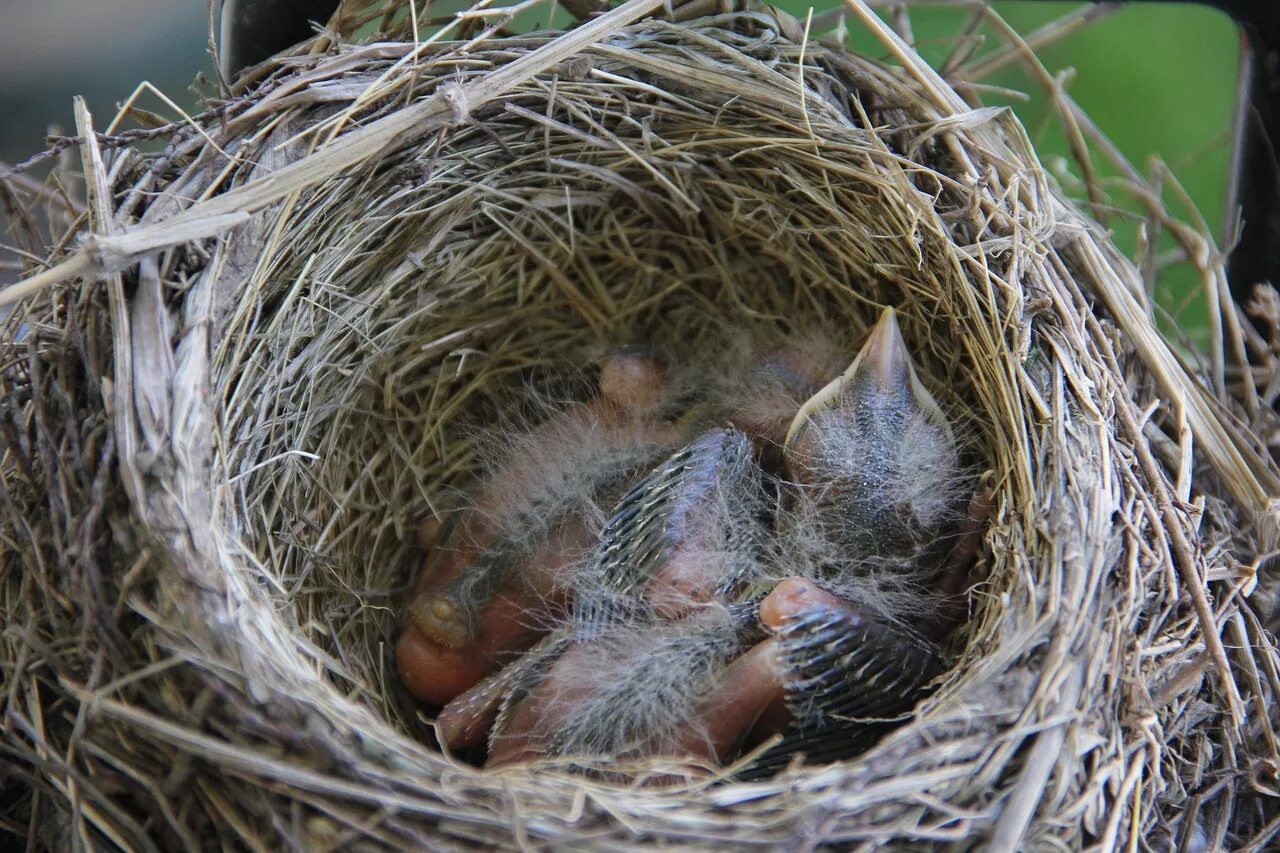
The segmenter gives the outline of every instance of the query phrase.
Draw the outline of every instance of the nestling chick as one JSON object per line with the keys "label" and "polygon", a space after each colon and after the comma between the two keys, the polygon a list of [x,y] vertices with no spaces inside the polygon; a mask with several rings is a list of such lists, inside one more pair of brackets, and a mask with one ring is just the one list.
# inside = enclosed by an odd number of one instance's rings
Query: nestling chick
{"label": "nestling chick", "polygon": [[939,604],[932,585],[946,552],[951,548],[974,483],[961,461],[953,429],[934,399],[918,379],[892,309],[886,309],[850,367],[800,408],[787,434],[784,451],[792,498],[779,522],[778,573],[809,577],[842,598],[889,619],[914,622]]}
{"label": "nestling chick", "polygon": [[[775,631],[772,671],[761,670],[755,691],[767,693],[770,682],[783,692],[791,719],[784,739],[759,766],[776,768],[795,752],[830,758],[860,750],[869,721],[907,712],[945,667],[945,658],[933,641],[949,633],[963,613],[954,600],[973,561],[981,521],[966,523],[965,502],[974,485],[962,464],[952,427],[915,373],[892,309],[887,308],[849,369],[800,408],[786,439],[785,455],[792,486],[791,501],[778,522],[777,572],[785,577],[762,606],[762,621]],[[974,501],[970,512],[985,513],[981,501]]]}
{"label": "nestling chick", "polygon": [[599,505],[610,501],[672,446],[678,432],[662,412],[667,386],[666,364],[651,353],[625,350],[609,357],[602,366],[599,398],[563,411],[535,430],[514,438],[445,548],[434,542],[417,583],[406,627],[396,648],[401,680],[418,699],[434,704],[446,703],[527,648],[550,629],[554,610],[565,605],[574,568],[591,551],[599,531]]}
{"label": "nestling chick", "polygon": [[[470,741],[479,716],[496,715],[490,762],[499,763],[536,754],[652,754],[691,718],[698,687],[738,649],[737,626],[724,603],[735,589],[756,579],[765,531],[764,492],[749,438],[733,430],[712,430],[672,455],[626,494],[604,526],[596,552],[576,578],[574,616],[557,647],[548,647],[536,667],[555,657],[539,686],[526,691],[527,678],[513,675],[489,692],[473,692],[444,710],[438,732],[454,748]],[[534,664],[522,661],[510,668],[531,674]]]}

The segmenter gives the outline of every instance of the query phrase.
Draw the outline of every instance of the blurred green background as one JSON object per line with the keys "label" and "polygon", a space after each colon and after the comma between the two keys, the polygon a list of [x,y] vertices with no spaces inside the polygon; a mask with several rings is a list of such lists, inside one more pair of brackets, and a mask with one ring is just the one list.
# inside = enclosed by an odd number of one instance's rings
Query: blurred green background
{"label": "blurred green background", "polygon": [[[1201,6],[1169,3],[1135,3],[1122,8],[1036,53],[1052,75],[1067,74],[1065,89],[1139,171],[1151,177],[1156,157],[1168,166],[1216,235],[1221,240],[1239,57],[1239,41],[1235,24],[1224,14]],[[1029,94],[1028,100],[983,95],[985,104],[1011,104],[1026,125],[1043,163],[1051,169],[1062,163],[1077,177],[1080,173],[1040,85],[1023,70],[1012,66],[985,79],[989,83]],[[1165,332],[1201,348],[1208,340],[1208,308],[1198,273],[1188,265],[1175,263],[1160,273],[1154,294]],[[918,51],[936,67],[951,53],[970,10],[953,5],[912,10],[911,18]],[[1023,35],[1088,4],[1051,2],[991,2],[992,6]],[[1133,258],[1139,246],[1137,221],[1120,213],[1107,219],[1119,247]],[[854,45],[875,56],[879,48],[863,33],[853,32],[850,38]],[[1159,259],[1175,247],[1167,234],[1153,246]],[[1117,174],[1096,156],[1093,161],[1102,177]],[[987,50],[1004,43],[985,28]],[[1186,219],[1189,211],[1175,203],[1169,207],[1176,216]],[[1120,204],[1129,200],[1121,192],[1106,199]]]}
{"label": "blurred green background", "polygon": [[[1237,63],[1237,38],[1233,24],[1219,13],[1193,5],[1144,3],[1130,6],[1039,52],[1051,73],[1075,69],[1067,89],[1134,164],[1145,171],[1150,158],[1158,156],[1168,163],[1217,234],[1221,226]],[[197,73],[212,68],[207,51],[207,12],[204,0],[39,0],[0,0],[0,161],[15,163],[39,149],[50,123],[72,128],[71,97],[83,93],[103,126],[140,80],[149,80],[186,108],[195,104],[189,86]],[[1049,114],[1038,86],[1022,71],[1009,67],[987,81],[1031,94],[1028,100],[984,95],[987,103],[1009,103],[1021,114],[1047,166],[1068,154],[1065,141]],[[918,47],[927,59],[938,63],[951,53],[970,11],[964,4],[946,3],[911,8],[911,18]],[[1161,276],[1157,300],[1194,340],[1202,337],[1204,316],[1195,275],[1176,268]],[[1023,34],[1084,4],[1078,2],[992,2],[992,6]],[[1131,253],[1136,248],[1135,228],[1121,217],[1110,220],[1121,248]],[[855,47],[875,56],[884,49],[852,25],[849,39]],[[783,0],[777,5],[803,20],[812,3]],[[148,95],[139,105],[169,117],[173,111]],[[817,14],[839,7],[836,2],[816,6]],[[979,55],[996,43],[989,36]]]}

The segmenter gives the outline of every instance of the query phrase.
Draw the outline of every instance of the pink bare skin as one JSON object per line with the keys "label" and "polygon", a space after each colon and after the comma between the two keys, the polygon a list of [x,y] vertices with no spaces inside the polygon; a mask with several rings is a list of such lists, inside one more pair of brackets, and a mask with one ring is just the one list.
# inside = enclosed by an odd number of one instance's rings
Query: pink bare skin
{"label": "pink bare skin", "polygon": [[[443,705],[525,651],[547,632],[552,611],[565,606],[568,595],[562,576],[575,559],[591,545],[592,536],[582,524],[573,524],[556,532],[523,572],[515,573],[511,583],[480,611],[472,628],[466,625],[451,600],[428,589],[416,596],[410,606],[408,622],[396,648],[398,670],[402,682],[418,699],[431,704]],[[449,567],[453,576],[465,569],[465,564]],[[461,564],[462,556],[453,561]]]}
{"label": "pink bare skin", "polygon": [[643,594],[651,603],[657,618],[668,621],[677,620],[696,608],[711,602],[722,579],[714,572],[707,570],[704,550],[715,546],[714,541],[701,541],[718,532],[718,528],[695,532],[693,539],[677,546],[668,557],[667,562],[645,586]]}
{"label": "pink bare skin", "polygon": [[592,659],[599,654],[599,647],[585,642],[569,648],[559,659],[539,686],[516,710],[507,729],[495,739],[485,767],[496,767],[535,760],[546,755],[549,740],[560,727],[560,721],[573,712],[575,705],[585,695],[581,679],[575,676],[575,671],[592,665]]}
{"label": "pink bare skin", "polygon": [[[428,550],[416,579],[405,629],[396,646],[397,668],[402,682],[418,700],[442,706],[526,650],[549,630],[552,614],[567,605],[567,570],[594,545],[594,538],[582,520],[571,520],[553,533],[477,613],[470,614],[446,592],[447,585],[467,571],[496,539],[492,521],[530,489],[539,474],[538,460],[516,458],[496,473],[471,510],[462,518],[448,544],[443,546],[445,524],[433,517],[420,524],[419,542]],[[564,435],[569,426],[603,448],[672,443],[676,430],[658,415],[667,378],[665,364],[650,355],[619,353],[606,360],[601,368],[599,397],[563,413],[533,436]]]}
{"label": "pink bare skin", "polygon": [[751,376],[751,388],[730,405],[729,421],[752,437],[766,467],[778,468],[782,461],[781,448],[798,406],[834,376],[838,375],[844,364],[843,350],[824,337],[818,335],[807,345],[794,344],[781,347],[763,357]]}
{"label": "pink bare skin", "polygon": [[777,657],[777,640],[770,638],[754,646],[735,660],[720,673],[712,690],[700,705],[694,719],[686,730],[679,749],[681,756],[704,762],[713,766],[723,766],[739,749],[748,737],[759,728],[771,733],[784,727],[791,718],[784,705],[785,696],[781,679],[782,669]]}
{"label": "pink bare skin", "polygon": [[489,676],[455,698],[443,708],[436,721],[436,734],[439,741],[446,747],[455,751],[482,745],[496,720],[502,698],[510,686],[510,679],[503,677],[510,673],[508,669]]}

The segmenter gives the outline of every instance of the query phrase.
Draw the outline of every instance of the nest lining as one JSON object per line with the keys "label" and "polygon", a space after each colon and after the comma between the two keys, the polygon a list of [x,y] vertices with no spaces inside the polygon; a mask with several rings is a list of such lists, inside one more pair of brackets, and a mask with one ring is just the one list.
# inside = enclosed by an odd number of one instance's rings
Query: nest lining
{"label": "nest lining", "polygon": [[[1153,376],[1091,304],[1134,280],[1132,269],[1046,181],[1020,129],[1005,112],[946,117],[907,74],[834,49],[795,41],[794,22],[753,11],[677,25],[654,20],[622,29],[569,62],[471,108],[459,126],[408,137],[385,155],[290,197],[214,240],[146,257],[113,286],[57,289],[14,316],[6,342],[5,592],[8,749],[41,795],[22,804],[55,831],[141,847],[239,845],[614,843],[777,844],[803,840],[905,846],[972,837],[1036,848],[1251,831],[1261,820],[1243,781],[1231,800],[1202,792],[1265,752],[1238,739],[1178,562],[1184,541],[1199,576],[1239,577],[1228,547],[1251,548],[1222,477],[1179,478],[1158,465],[1177,442],[1146,437],[1129,389],[1151,389]],[[389,652],[412,563],[412,521],[478,465],[464,422],[501,415],[513,388],[617,342],[706,340],[735,326],[793,333],[820,318],[855,343],[882,304],[897,306],[911,347],[946,404],[972,425],[997,495],[983,553],[988,572],[955,668],[910,723],[860,759],[756,783],[697,784],[680,791],[617,787],[540,767],[486,775],[439,755],[392,674]],[[380,74],[398,82],[353,117],[368,123],[439,87],[466,84],[557,38],[545,32],[470,47],[441,43],[437,61],[401,64],[411,45],[348,46],[306,59],[247,98],[239,118],[176,134],[166,156],[115,169],[116,196],[156,222],[171,214],[173,201],[247,184],[297,159]],[[1265,649],[1255,622],[1228,593],[1217,601],[1243,638]],[[1256,678],[1229,687],[1262,701],[1269,651]]]}

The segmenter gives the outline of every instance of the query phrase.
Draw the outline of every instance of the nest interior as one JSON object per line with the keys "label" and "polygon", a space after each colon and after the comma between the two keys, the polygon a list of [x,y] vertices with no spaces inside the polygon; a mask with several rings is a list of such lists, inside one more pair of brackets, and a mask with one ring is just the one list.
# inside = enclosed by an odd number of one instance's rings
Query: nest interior
{"label": "nest interior", "polygon": [[[931,844],[985,837],[996,849],[1246,842],[1274,825],[1265,799],[1276,754],[1267,707],[1277,683],[1273,644],[1242,597],[1267,528],[1246,498],[1275,475],[1234,419],[1239,404],[1203,391],[1156,337],[1135,271],[1044,175],[1020,127],[1006,111],[973,110],[919,64],[888,65],[803,39],[799,24],[777,13],[750,10],[677,24],[657,19],[617,28],[541,73],[475,100],[473,87],[564,36],[551,32],[461,42],[352,44],[294,57],[259,87],[171,134],[161,155],[86,147],[93,229],[100,235],[163,225],[236,188],[258,188],[340,141],[438,96],[448,101],[449,120],[398,131],[391,143],[198,236],[102,266],[98,280],[45,290],[10,317],[3,343],[3,635],[7,827],[53,846],[109,840],[125,848],[477,844]],[[985,571],[953,670],[910,722],[859,759],[750,783],[710,781],[673,789],[610,785],[547,766],[484,773],[433,751],[421,717],[396,683],[390,652],[414,559],[413,520],[477,470],[465,422],[501,414],[514,383],[603,347],[640,340],[714,340],[714,328],[804,329],[818,319],[855,343],[884,304],[899,309],[908,341],[941,398],[969,424],[997,497],[983,548]],[[1146,408],[1181,389],[1188,414]]]}

